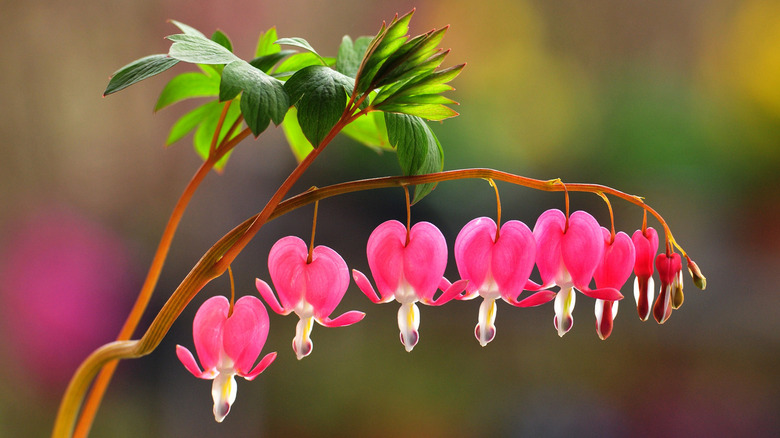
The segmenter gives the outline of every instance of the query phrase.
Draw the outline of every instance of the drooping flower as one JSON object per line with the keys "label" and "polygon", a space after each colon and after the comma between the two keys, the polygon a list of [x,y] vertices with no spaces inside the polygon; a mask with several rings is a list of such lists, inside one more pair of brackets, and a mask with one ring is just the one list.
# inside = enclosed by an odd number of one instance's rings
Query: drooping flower
{"label": "drooping flower", "polygon": [[654,294],[653,265],[658,248],[659,241],[657,232],[652,227],[648,227],[643,232],[641,229],[634,232],[632,238],[635,249],[636,258],[634,268],[634,272],[636,276],[634,284],[634,294],[637,305],[638,314],[641,320],[646,321],[650,315]]}
{"label": "drooping flower", "polygon": [[495,337],[496,299],[501,298],[511,304],[516,305],[518,296],[522,293],[534,266],[536,254],[536,244],[531,230],[521,221],[509,221],[501,225],[498,236],[496,232],[497,225],[490,217],[479,217],[466,224],[457,236],[454,248],[456,262],[461,278],[468,281],[466,288],[467,294],[462,298],[467,299],[479,295],[483,297],[479,312],[478,323],[475,328],[475,336],[483,347]]}
{"label": "drooping flower", "polygon": [[268,264],[270,276],[279,296],[279,301],[267,283],[256,278],[256,287],[271,309],[278,314],[285,315],[295,312],[300,318],[296,328],[296,334],[291,345],[299,360],[311,353],[313,343],[310,337],[314,320],[325,327],[339,327],[353,324],[364,318],[364,312],[349,311],[332,320],[330,316],[342,299],[350,283],[348,267],[342,257],[331,248],[324,246],[313,247],[310,261],[308,249],[303,240],[294,236],[286,236],[275,243],[269,254]]}
{"label": "drooping flower", "polygon": [[533,232],[537,246],[536,262],[542,279],[543,285],[537,285],[530,281],[526,288],[532,290],[546,289],[553,286],[559,286],[560,290],[556,293],[542,296],[535,300],[533,295],[525,300],[532,300],[526,305],[538,305],[555,298],[555,311],[554,324],[560,337],[568,332],[573,325],[572,313],[576,301],[575,288],[584,294],[593,298],[612,301],[620,300],[623,296],[613,288],[590,290],[589,284],[598,265],[601,261],[603,249],[602,235],[597,221],[588,212],[576,211],[567,219],[563,212],[554,208],[543,213],[537,221]]}
{"label": "drooping flower", "polygon": [[[635,250],[631,238],[623,232],[618,232],[613,239],[610,231],[603,227],[601,229],[604,240],[604,249],[602,259],[593,276],[597,289],[613,288],[618,293],[632,273],[635,261]],[[595,304],[596,326],[598,336],[603,340],[610,336],[613,326],[613,321],[617,314],[619,302],[597,299]]]}
{"label": "drooping flower", "polygon": [[275,352],[265,355],[256,366],[252,367],[263,347],[267,337],[269,326],[268,315],[261,301],[257,298],[245,295],[236,302],[230,315],[230,304],[225,296],[215,296],[205,301],[196,314],[193,324],[193,337],[197,354],[203,368],[202,372],[192,353],[186,348],[180,345],[176,345],[176,352],[179,359],[188,371],[196,377],[203,379],[213,379],[212,394],[214,403],[213,412],[217,422],[223,422],[236,398],[237,386],[235,380],[235,374],[251,381],[265,370],[276,358]]}
{"label": "drooping flower", "polygon": [[[367,252],[369,267],[376,283],[379,295],[374,289],[367,277],[358,270],[353,270],[353,278],[360,289],[373,303],[385,303],[395,299],[401,304],[398,314],[398,319],[401,341],[407,351],[411,351],[419,340],[419,310],[415,302],[419,301],[428,305],[441,305],[453,299],[464,290],[467,281],[461,280],[451,284],[443,276],[447,262],[447,248],[444,236],[433,224],[426,222],[418,222],[407,232],[406,226],[395,220],[391,220],[383,223],[374,230],[368,239]],[[440,287],[445,292],[435,300],[435,294]]]}
{"label": "drooping flower", "polygon": [[661,282],[661,286],[659,294],[653,308],[653,315],[657,322],[662,324],[668,319],[671,314],[672,310],[678,308],[682,303],[683,298],[682,263],[680,255],[676,253],[669,255],[665,253],[661,253],[656,258],[656,264]]}

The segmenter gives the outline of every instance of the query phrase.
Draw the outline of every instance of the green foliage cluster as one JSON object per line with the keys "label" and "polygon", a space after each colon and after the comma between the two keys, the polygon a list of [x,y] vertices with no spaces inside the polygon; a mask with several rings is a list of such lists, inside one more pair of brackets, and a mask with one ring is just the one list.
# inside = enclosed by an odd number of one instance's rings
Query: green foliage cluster
{"label": "green foliage cluster", "polygon": [[[175,143],[194,131],[193,142],[196,151],[205,161],[213,152],[214,136],[222,118],[221,130],[216,138],[217,144],[235,137],[241,132],[242,122],[258,137],[270,124],[281,125],[296,158],[301,161],[315,148],[329,141],[336,132],[340,132],[371,148],[395,150],[404,175],[419,175],[443,170],[443,153],[440,143],[425,120],[437,121],[458,115],[449,105],[458,104],[440,94],[453,89],[448,83],[460,73],[464,65],[438,69],[449,52],[438,48],[447,27],[410,38],[407,34],[413,11],[384,25],[375,37],[343,38],[335,58],[322,56],[303,38],[279,38],[274,27],[260,35],[253,59],[246,61],[234,54],[231,41],[222,31],[216,31],[209,37],[186,24],[171,21],[182,32],[167,37],[172,43],[168,53],[147,56],[122,67],[111,78],[103,95],[112,94],[140,81],[166,71],[180,62],[196,64],[200,71],[181,73],[170,80],[160,94],[155,111],[190,98],[208,98],[206,102],[186,113],[172,126],[166,145]],[[415,201],[420,200],[433,189],[433,184],[415,187]],[[216,164],[217,170],[225,166],[229,153]],[[293,50],[283,50],[281,46],[290,46]]]}

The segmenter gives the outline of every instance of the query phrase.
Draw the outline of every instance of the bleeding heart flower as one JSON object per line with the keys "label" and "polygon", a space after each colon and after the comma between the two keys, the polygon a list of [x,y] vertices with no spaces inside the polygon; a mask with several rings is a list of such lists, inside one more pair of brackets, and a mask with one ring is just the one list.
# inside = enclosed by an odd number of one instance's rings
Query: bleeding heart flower
{"label": "bleeding heart flower", "polygon": [[278,314],[285,315],[295,312],[300,318],[296,328],[296,335],[291,344],[299,360],[310,354],[313,346],[310,336],[314,320],[325,327],[337,327],[351,325],[361,320],[365,314],[358,311],[349,311],[333,319],[329,317],[343,298],[349,284],[349,271],[345,261],[331,248],[324,246],[318,246],[313,249],[310,261],[307,247],[303,240],[294,236],[287,236],[276,242],[269,254],[268,265],[271,278],[281,301],[280,303],[267,283],[256,278],[256,287],[271,309]]}
{"label": "bleeding heart flower", "polygon": [[660,292],[653,308],[653,315],[657,322],[662,324],[668,319],[671,314],[672,310],[677,308],[681,305],[683,300],[682,263],[680,255],[676,253],[669,255],[665,253],[661,253],[656,258],[656,264],[661,282]]}
{"label": "bleeding heart flower", "polygon": [[479,312],[478,323],[475,329],[475,336],[483,347],[495,337],[496,299],[501,298],[511,304],[516,305],[518,296],[522,293],[534,266],[536,254],[536,244],[532,233],[526,225],[519,221],[508,221],[502,225],[497,236],[496,230],[497,226],[493,220],[487,217],[479,217],[466,224],[457,236],[454,248],[455,258],[461,278],[468,281],[466,288],[467,294],[461,299],[468,299],[479,295],[483,297]]}
{"label": "bleeding heart flower", "polygon": [[638,315],[642,321],[646,321],[650,315],[654,295],[653,264],[658,248],[659,241],[657,232],[652,227],[648,227],[644,231],[638,230],[633,233],[632,239],[636,252],[636,258],[634,267],[634,271],[636,276],[634,284],[634,294],[637,305]]}
{"label": "bleeding heart flower", "polygon": [[[398,221],[390,220],[378,226],[369,237],[367,247],[367,255],[370,269],[376,283],[379,295],[374,289],[367,277],[359,271],[353,269],[353,278],[360,289],[373,303],[385,303],[395,299],[401,304],[398,315],[400,338],[407,351],[412,351],[419,338],[419,310],[415,303],[420,300],[424,304],[438,306],[451,300],[464,291],[467,281],[461,280],[451,284],[443,276],[447,262],[447,248],[444,236],[432,223],[424,222],[416,223],[408,233],[406,227]],[[435,294],[440,287],[445,292],[435,300]]]}
{"label": "bleeding heart flower", "polygon": [[597,221],[585,211],[576,211],[567,219],[563,212],[555,208],[543,213],[537,221],[533,232],[537,246],[536,262],[543,282],[541,286],[529,281],[525,289],[534,290],[545,289],[557,285],[561,289],[556,293],[549,292],[545,295],[534,294],[518,304],[530,306],[542,304],[555,297],[555,311],[554,324],[560,337],[568,332],[573,325],[572,312],[576,301],[575,288],[584,294],[593,298],[614,301],[621,299],[622,295],[612,288],[590,290],[589,284],[596,269],[601,261],[603,249],[602,235]]}
{"label": "bleeding heart flower", "polygon": [[213,379],[212,394],[214,405],[213,411],[217,422],[223,422],[236,398],[237,388],[234,376],[238,375],[248,380],[252,380],[265,370],[276,358],[276,352],[267,354],[257,365],[253,366],[265,343],[269,328],[268,315],[261,301],[253,296],[244,296],[236,302],[230,315],[230,304],[225,296],[215,296],[205,301],[196,314],[193,324],[193,335],[196,351],[204,370],[200,369],[192,353],[186,348],[180,345],[176,345],[176,352],[179,359],[188,371],[196,377],[203,379]]}
{"label": "bleeding heart flower", "polygon": [[[632,273],[635,261],[635,250],[631,238],[623,232],[619,232],[615,235],[613,240],[610,231],[603,227],[601,229],[604,240],[604,249],[602,259],[593,276],[597,289],[613,288],[618,293]],[[596,326],[599,337],[604,340],[610,336],[613,326],[613,321],[617,314],[619,302],[597,299],[595,304]]]}

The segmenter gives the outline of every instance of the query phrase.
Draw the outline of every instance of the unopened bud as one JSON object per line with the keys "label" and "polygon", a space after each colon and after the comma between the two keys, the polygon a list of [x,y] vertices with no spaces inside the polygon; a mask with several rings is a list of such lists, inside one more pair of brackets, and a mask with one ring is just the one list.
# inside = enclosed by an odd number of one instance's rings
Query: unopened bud
{"label": "unopened bud", "polygon": [[676,310],[683,304],[684,298],[683,289],[682,272],[679,272],[677,277],[672,286],[672,308]]}
{"label": "unopened bud", "polygon": [[685,257],[687,258],[689,272],[692,277],[693,281],[697,288],[704,290],[706,287],[706,279],[703,275],[697,264],[689,258]]}

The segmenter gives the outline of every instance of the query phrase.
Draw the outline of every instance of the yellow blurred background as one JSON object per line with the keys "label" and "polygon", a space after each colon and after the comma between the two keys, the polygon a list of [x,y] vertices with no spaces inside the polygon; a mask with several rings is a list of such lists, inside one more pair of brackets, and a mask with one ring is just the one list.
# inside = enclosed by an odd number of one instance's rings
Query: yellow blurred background
{"label": "yellow blurred background", "polygon": [[[438,308],[422,307],[421,341],[410,355],[398,342],[395,305],[372,305],[353,284],[338,311],[360,309],[368,314],[362,323],[342,329],[315,328],[313,355],[298,363],[290,347],[296,321],[273,314],[265,351],[279,351],[277,361],[254,382],[239,381],[238,399],[224,424],[216,424],[211,413],[210,382],[193,379],[175,357],[174,344],[192,346],[191,324],[195,310],[209,295],[230,293],[227,279],[216,279],[196,298],[156,352],[145,358],[121,363],[92,430],[95,437],[289,436],[454,437],[508,436],[651,437],[774,436],[780,428],[780,334],[777,278],[780,260],[780,2],[768,0],[695,2],[559,1],[300,1],[52,1],[0,2],[0,135],[0,437],[47,436],[68,379],[86,353],[115,337],[141,283],[174,202],[200,161],[187,143],[164,148],[167,131],[188,103],[153,113],[156,96],[173,73],[169,72],[104,99],[101,95],[110,74],[132,60],[169,49],[163,37],[178,31],[165,20],[177,19],[209,34],[218,28],[231,35],[237,55],[251,58],[258,34],[275,24],[281,37],[303,36],[322,54],[334,56],[342,35],[374,35],[383,20],[418,7],[411,25],[413,35],[451,24],[442,46],[452,48],[447,63],[469,63],[453,84],[461,116],[432,126],[445,148],[445,168],[491,167],[536,178],[605,184],[643,197],[666,218],[677,238],[708,276],[708,290],[698,291],[686,275],[686,303],[665,325],[638,321],[629,284],[611,338],[601,342],[595,334],[592,300],[580,295],[573,330],[562,339],[554,331],[552,305],[522,310],[499,303],[496,340],[483,349],[473,337],[477,301],[457,302]],[[258,211],[295,164],[280,129],[271,128],[259,139],[239,145],[223,174],[208,177],[186,213],[143,328],[204,251],[237,223]],[[384,220],[404,218],[403,192],[384,191],[346,196],[321,203],[317,242],[340,251],[350,266],[366,272],[365,243],[372,229]],[[434,221],[452,245],[460,228],[473,217],[495,214],[495,197],[486,182],[468,181],[442,184],[413,210],[413,221]],[[295,191],[350,179],[400,173],[393,154],[378,154],[341,137],[322,155]],[[289,233],[308,239],[312,211],[309,206],[269,225],[234,263],[238,295],[254,294],[254,277],[268,279],[266,259],[271,244]],[[533,223],[546,208],[563,208],[562,196],[500,184],[505,218]],[[616,226],[630,233],[641,225],[640,209],[615,200]],[[572,209],[586,209],[607,226],[609,215],[594,195],[572,194]],[[446,275],[453,280],[457,271],[451,258]]]}

